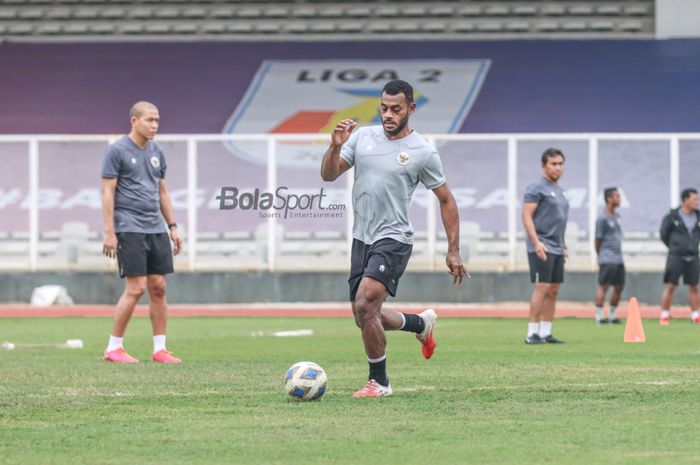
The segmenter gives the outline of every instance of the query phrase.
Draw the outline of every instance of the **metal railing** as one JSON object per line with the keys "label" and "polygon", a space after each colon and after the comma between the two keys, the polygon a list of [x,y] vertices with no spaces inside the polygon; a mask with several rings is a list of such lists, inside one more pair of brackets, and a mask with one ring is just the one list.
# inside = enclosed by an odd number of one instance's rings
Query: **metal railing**
{"label": "metal railing", "polygon": [[[534,173],[538,173],[538,156],[547,145],[575,143],[576,161],[579,171],[586,167],[587,174],[567,172],[564,184],[572,180],[585,184],[588,193],[585,203],[587,212],[583,237],[588,244],[588,252],[584,261],[592,268],[596,260],[594,251],[595,221],[600,209],[600,152],[601,144],[643,144],[638,147],[655,146],[654,151],[629,166],[629,171],[642,170],[648,162],[662,160],[667,173],[653,173],[659,192],[668,191],[667,203],[663,202],[665,207],[678,205],[682,174],[681,157],[689,156],[690,161],[700,150],[700,133],[591,133],[543,134],[426,134],[429,143],[436,144],[446,167],[459,166],[462,157],[479,157],[469,151],[469,147],[483,147],[479,144],[496,144],[495,152],[505,160],[505,173],[499,173],[506,178],[507,199],[505,231],[500,231],[499,236],[505,235],[508,251],[503,267],[511,270],[516,268],[521,246],[522,233],[518,216],[519,194],[524,187],[522,172],[525,166]],[[328,134],[163,134],[156,137],[159,143],[183,144],[186,152],[187,225],[186,238],[186,267],[192,270],[201,269],[198,259],[199,183],[199,172],[206,154],[200,153],[203,146],[212,149],[210,143],[233,144],[245,142],[264,144],[264,155],[267,191],[274,192],[279,183],[279,175],[288,169],[279,160],[279,148],[294,144],[313,148],[319,159],[325,150]],[[44,144],[110,143],[122,136],[108,135],[1,135],[0,140],[0,162],[5,144],[26,144],[28,191],[27,201],[28,247],[25,267],[31,271],[40,268],[39,258],[40,222],[39,193],[42,183],[40,168],[42,163],[47,163],[41,149]],[[426,195],[424,221],[426,260],[428,269],[434,269],[441,259],[437,256],[439,208],[433,195]],[[272,271],[278,269],[277,261],[279,244],[277,231],[280,226],[277,218],[272,216],[266,219],[266,245],[264,267]],[[352,189],[353,176],[348,172],[344,184],[346,202],[344,238],[348,246],[352,235],[353,212],[349,194]],[[459,172],[446,170],[452,191],[468,187],[469,183]],[[13,213],[0,201],[0,216],[9,219],[6,215],[20,214],[16,208]],[[495,169],[487,158],[478,165],[485,171]],[[648,227],[629,231],[635,233],[643,232],[651,234],[655,231]],[[13,186],[0,184],[0,194],[5,193]],[[231,158],[231,164],[248,163],[237,158]],[[455,175],[460,180],[456,183],[450,181]],[[100,173],[94,172],[95,185]],[[50,157],[60,157],[61,153],[52,153]],[[2,225],[5,221],[0,221],[0,230],[5,229]]]}

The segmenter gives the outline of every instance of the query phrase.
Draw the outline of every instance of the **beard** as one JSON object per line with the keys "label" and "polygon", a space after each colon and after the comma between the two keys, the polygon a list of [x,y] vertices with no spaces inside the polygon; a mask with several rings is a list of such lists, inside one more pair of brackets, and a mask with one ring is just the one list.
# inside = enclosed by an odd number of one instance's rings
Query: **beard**
{"label": "beard", "polygon": [[406,126],[408,122],[409,117],[407,114],[407,116],[403,118],[396,123],[396,127],[392,130],[391,131],[386,129],[386,127],[383,122],[384,129],[387,133],[393,136],[401,132]]}

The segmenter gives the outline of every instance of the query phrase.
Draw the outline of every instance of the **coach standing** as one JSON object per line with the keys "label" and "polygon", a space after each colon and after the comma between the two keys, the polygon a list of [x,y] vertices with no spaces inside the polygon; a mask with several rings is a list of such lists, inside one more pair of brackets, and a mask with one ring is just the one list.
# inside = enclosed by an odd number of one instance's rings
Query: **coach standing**
{"label": "coach standing", "polygon": [[555,148],[549,148],[542,154],[541,161],[543,177],[527,186],[524,196],[522,215],[523,224],[527,235],[527,248],[530,273],[533,289],[530,300],[529,319],[527,335],[525,342],[529,344],[552,343],[564,343],[552,335],[552,322],[554,317],[558,292],[564,276],[564,264],[566,256],[565,233],[568,218],[569,204],[558,182],[563,173],[565,158],[562,152]]}
{"label": "coach standing", "polygon": [[[103,360],[120,363],[138,363],[137,359],[128,355],[123,346],[123,338],[136,304],[147,289],[149,296],[149,312],[153,330],[153,350],[152,361],[162,363],[181,363],[180,359],[174,357],[165,347],[167,314],[167,304],[165,295],[166,283],[165,275],[173,272],[173,255],[180,252],[181,242],[173,216],[171,200],[164,179],[167,167],[163,152],[153,140],[159,127],[159,113],[154,104],[141,101],[133,105],[130,112],[131,132],[110,146],[105,155],[102,171],[104,231],[103,253],[111,258],[117,256],[120,276],[126,279],[125,289],[117,304],[113,328]],[[170,238],[174,244],[171,250]]]}
{"label": "coach standing", "polygon": [[698,283],[700,275],[700,258],[698,254],[698,249],[700,242],[700,213],[697,209],[698,205],[698,190],[689,187],[681,192],[681,206],[670,211],[663,219],[660,231],[661,240],[669,248],[664,276],[665,287],[663,292],[661,306],[662,308],[659,323],[664,326],[670,323],[670,308],[672,303],[673,295],[682,274],[684,284],[688,285],[691,311],[691,319],[693,323],[700,324],[700,314],[698,310],[699,301],[698,294]]}

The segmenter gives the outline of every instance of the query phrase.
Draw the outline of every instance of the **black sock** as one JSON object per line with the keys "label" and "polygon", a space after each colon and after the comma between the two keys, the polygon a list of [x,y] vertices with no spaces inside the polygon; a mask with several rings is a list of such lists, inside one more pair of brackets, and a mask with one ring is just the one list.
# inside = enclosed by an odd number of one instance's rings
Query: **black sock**
{"label": "black sock", "polygon": [[402,331],[406,331],[413,332],[419,334],[424,330],[425,326],[424,320],[418,315],[414,314],[403,313],[405,319],[405,323],[403,328],[401,328]]}
{"label": "black sock", "polygon": [[384,386],[388,386],[389,384],[388,378],[386,372],[386,356],[381,361],[375,362],[369,362],[369,379],[373,379],[380,384]]}

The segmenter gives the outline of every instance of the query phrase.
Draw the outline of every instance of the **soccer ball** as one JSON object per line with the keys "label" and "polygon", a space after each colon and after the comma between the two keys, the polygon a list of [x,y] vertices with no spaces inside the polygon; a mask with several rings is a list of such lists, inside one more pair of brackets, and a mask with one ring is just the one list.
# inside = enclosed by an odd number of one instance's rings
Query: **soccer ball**
{"label": "soccer ball", "polygon": [[320,399],[326,391],[327,383],[327,376],[324,370],[318,364],[308,361],[302,361],[291,366],[287,371],[284,381],[285,390],[295,401],[304,401]]}

